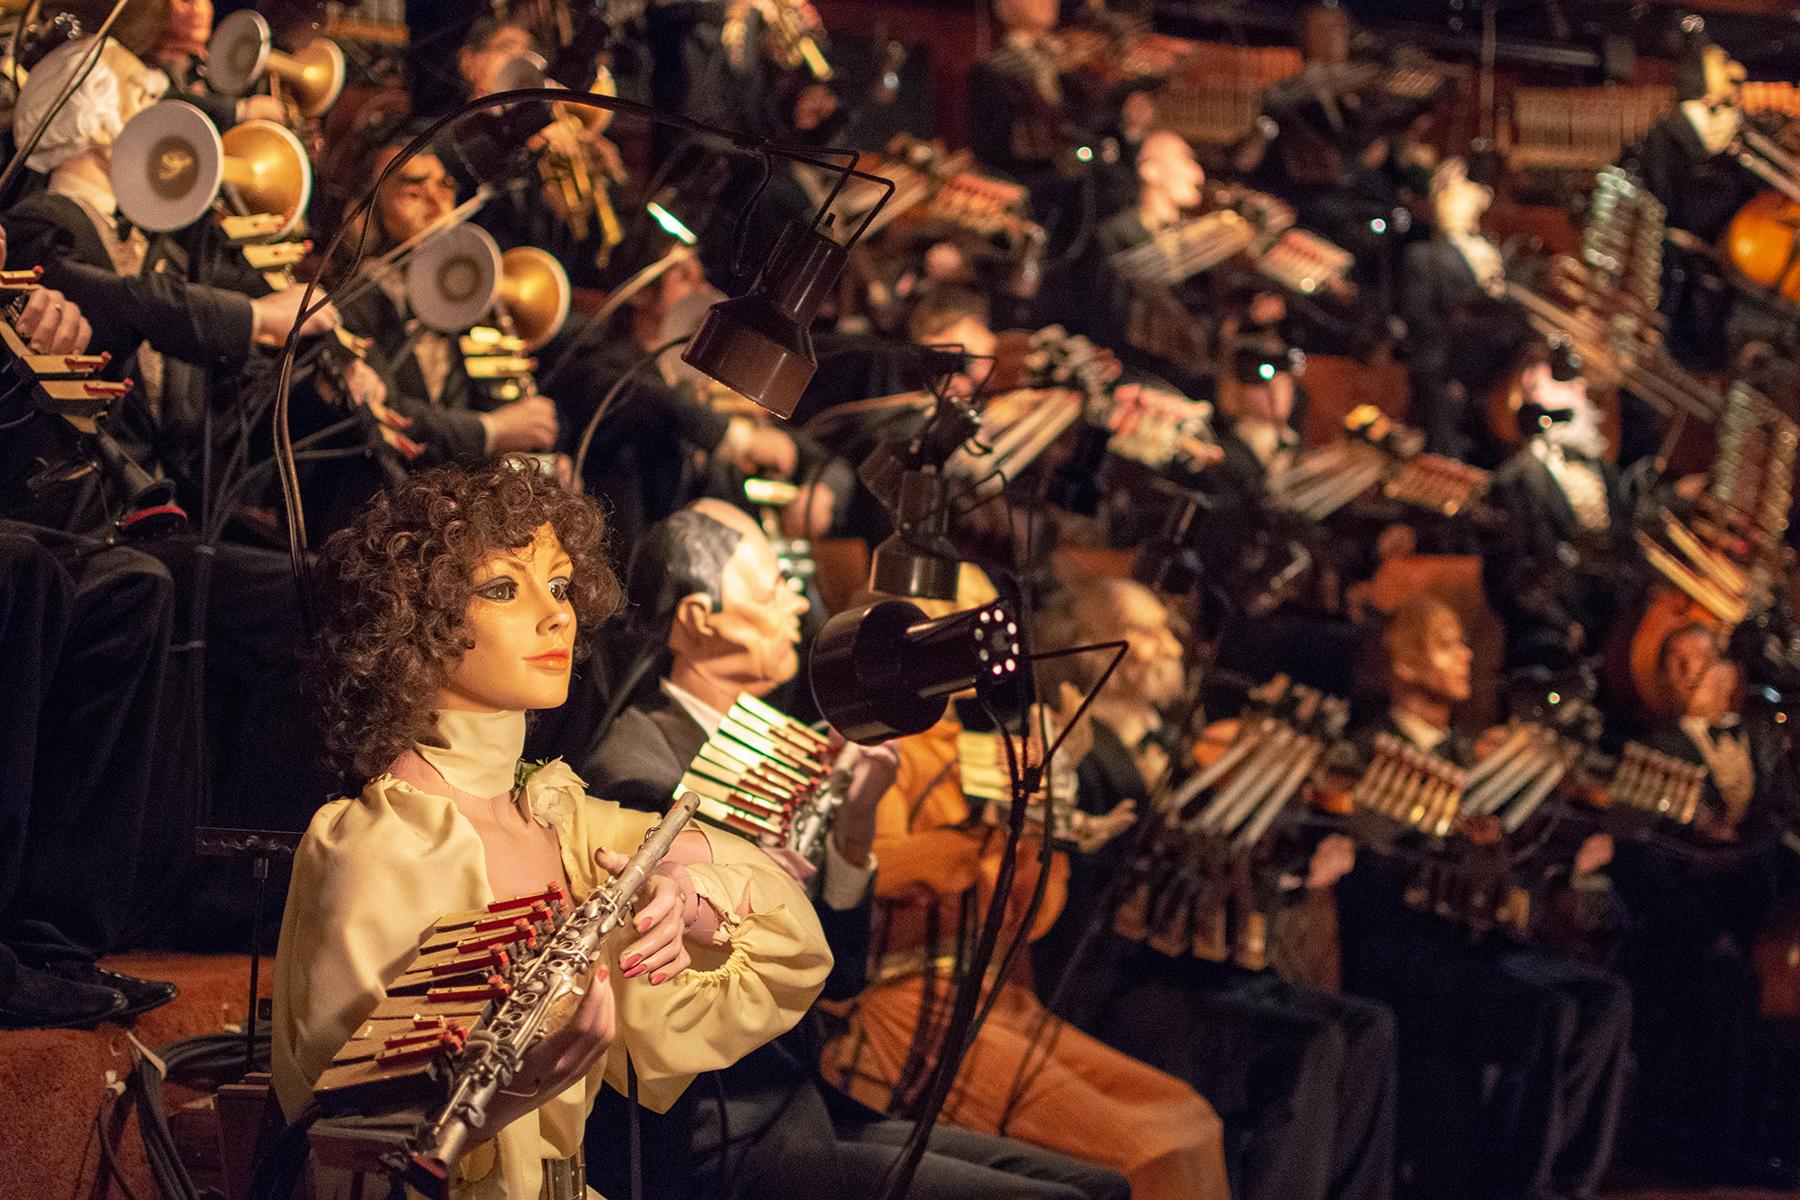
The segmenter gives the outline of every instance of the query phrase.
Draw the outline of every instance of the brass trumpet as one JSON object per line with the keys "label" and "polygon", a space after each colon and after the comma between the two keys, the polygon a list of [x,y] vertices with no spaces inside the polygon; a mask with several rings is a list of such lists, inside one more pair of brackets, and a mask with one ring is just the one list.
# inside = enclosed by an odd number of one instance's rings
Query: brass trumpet
{"label": "brass trumpet", "polygon": [[235,238],[254,236],[287,237],[301,221],[311,195],[311,164],[294,133],[274,122],[262,120],[242,121],[222,136],[200,110],[181,100],[166,100],[149,107],[128,122],[113,145],[110,176],[122,212],[139,228],[152,232],[170,232],[195,223],[223,196],[232,212],[223,221],[227,234]]}
{"label": "brass trumpet", "polygon": [[266,76],[284,89],[301,118],[321,117],[336,102],[346,81],[346,61],[342,50],[330,38],[316,37],[296,55],[275,49],[272,27],[260,13],[246,9],[231,14],[217,26],[207,46],[207,78],[213,89],[227,96],[243,96]]}

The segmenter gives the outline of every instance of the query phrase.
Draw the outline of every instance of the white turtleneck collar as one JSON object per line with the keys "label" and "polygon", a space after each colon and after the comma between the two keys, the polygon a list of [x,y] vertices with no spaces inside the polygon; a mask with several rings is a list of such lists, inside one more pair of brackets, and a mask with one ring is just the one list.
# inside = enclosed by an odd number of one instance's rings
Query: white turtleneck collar
{"label": "white turtleneck collar", "polygon": [[435,735],[416,744],[415,749],[454,788],[484,799],[511,792],[524,744],[527,723],[523,711],[482,713],[464,710],[440,709],[437,715]]}

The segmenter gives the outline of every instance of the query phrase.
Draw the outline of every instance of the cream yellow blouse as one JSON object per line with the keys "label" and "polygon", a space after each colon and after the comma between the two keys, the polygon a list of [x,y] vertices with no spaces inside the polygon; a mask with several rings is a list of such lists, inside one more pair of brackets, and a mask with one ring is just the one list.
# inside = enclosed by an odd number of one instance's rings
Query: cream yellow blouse
{"label": "cream yellow blouse", "polygon": [[[691,947],[695,965],[661,986],[623,977],[616,960],[633,935],[625,926],[607,943],[620,1032],[612,1050],[585,1080],[472,1150],[462,1163],[458,1200],[537,1200],[543,1160],[569,1157],[580,1148],[585,1118],[604,1079],[623,1093],[627,1051],[638,1076],[641,1103],[665,1112],[697,1073],[725,1067],[793,1026],[818,995],[832,961],[814,911],[800,887],[753,844],[697,824],[707,838],[714,861],[689,868],[700,894],[724,915],[720,947]],[[308,1106],[314,1082],[413,955],[422,937],[441,915],[492,903],[481,840],[454,802],[383,774],[358,796],[330,802],[315,815],[296,855],[276,965],[272,1071],[278,1098],[290,1120]],[[592,855],[597,847],[633,852],[654,818],[584,794],[556,810],[563,864],[578,902],[605,880]]]}

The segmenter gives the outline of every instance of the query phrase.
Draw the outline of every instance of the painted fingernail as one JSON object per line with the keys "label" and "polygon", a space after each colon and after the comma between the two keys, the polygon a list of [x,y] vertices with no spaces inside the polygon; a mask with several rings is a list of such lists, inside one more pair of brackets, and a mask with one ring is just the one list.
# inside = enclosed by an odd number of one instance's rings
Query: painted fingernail
{"label": "painted fingernail", "polygon": [[637,966],[628,969],[623,972],[623,977],[628,978],[634,978],[643,973],[643,966]]}
{"label": "painted fingernail", "polygon": [[664,973],[659,972],[652,975],[649,982],[654,986],[663,983],[666,977]]}
{"label": "painted fingernail", "polygon": [[646,932],[653,926],[654,922],[652,918],[646,916],[637,922],[636,927],[640,932]]}
{"label": "painted fingernail", "polygon": [[642,961],[642,955],[638,954],[632,954],[623,959],[621,965],[628,971]]}
{"label": "painted fingernail", "polygon": [[608,969],[602,966],[597,968],[594,974],[594,981],[597,983],[606,981],[609,977],[609,973]]}

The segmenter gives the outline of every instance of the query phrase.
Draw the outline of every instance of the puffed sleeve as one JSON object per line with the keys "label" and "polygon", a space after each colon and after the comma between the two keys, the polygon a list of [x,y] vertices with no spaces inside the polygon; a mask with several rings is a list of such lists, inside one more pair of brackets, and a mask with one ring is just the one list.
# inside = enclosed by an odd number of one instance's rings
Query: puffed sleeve
{"label": "puffed sleeve", "polygon": [[444,914],[481,906],[487,900],[481,844],[472,827],[456,820],[452,804],[383,778],[372,782],[358,798],[332,801],[315,814],[296,854],[276,962],[272,1067],[277,1096],[290,1119],[308,1105],[314,1084],[330,1060],[385,995],[385,986],[413,957],[426,931]]}
{"label": "puffed sleeve", "polygon": [[[630,941],[624,928],[609,941],[620,1033],[617,1044],[627,1051],[638,1078],[640,1103],[656,1111],[666,1111],[698,1073],[725,1068],[794,1026],[818,997],[833,961],[813,907],[801,887],[770,858],[744,839],[709,827],[697,826],[707,839],[713,861],[688,867],[699,894],[723,916],[717,945],[689,946],[694,965],[660,986],[651,986],[646,978],[625,979],[616,961]],[[631,853],[652,818],[591,798],[583,805],[588,864],[599,845]],[[626,1091],[626,1054],[608,1055],[606,1080],[620,1091]],[[609,830],[627,836],[617,845],[603,836]]]}

